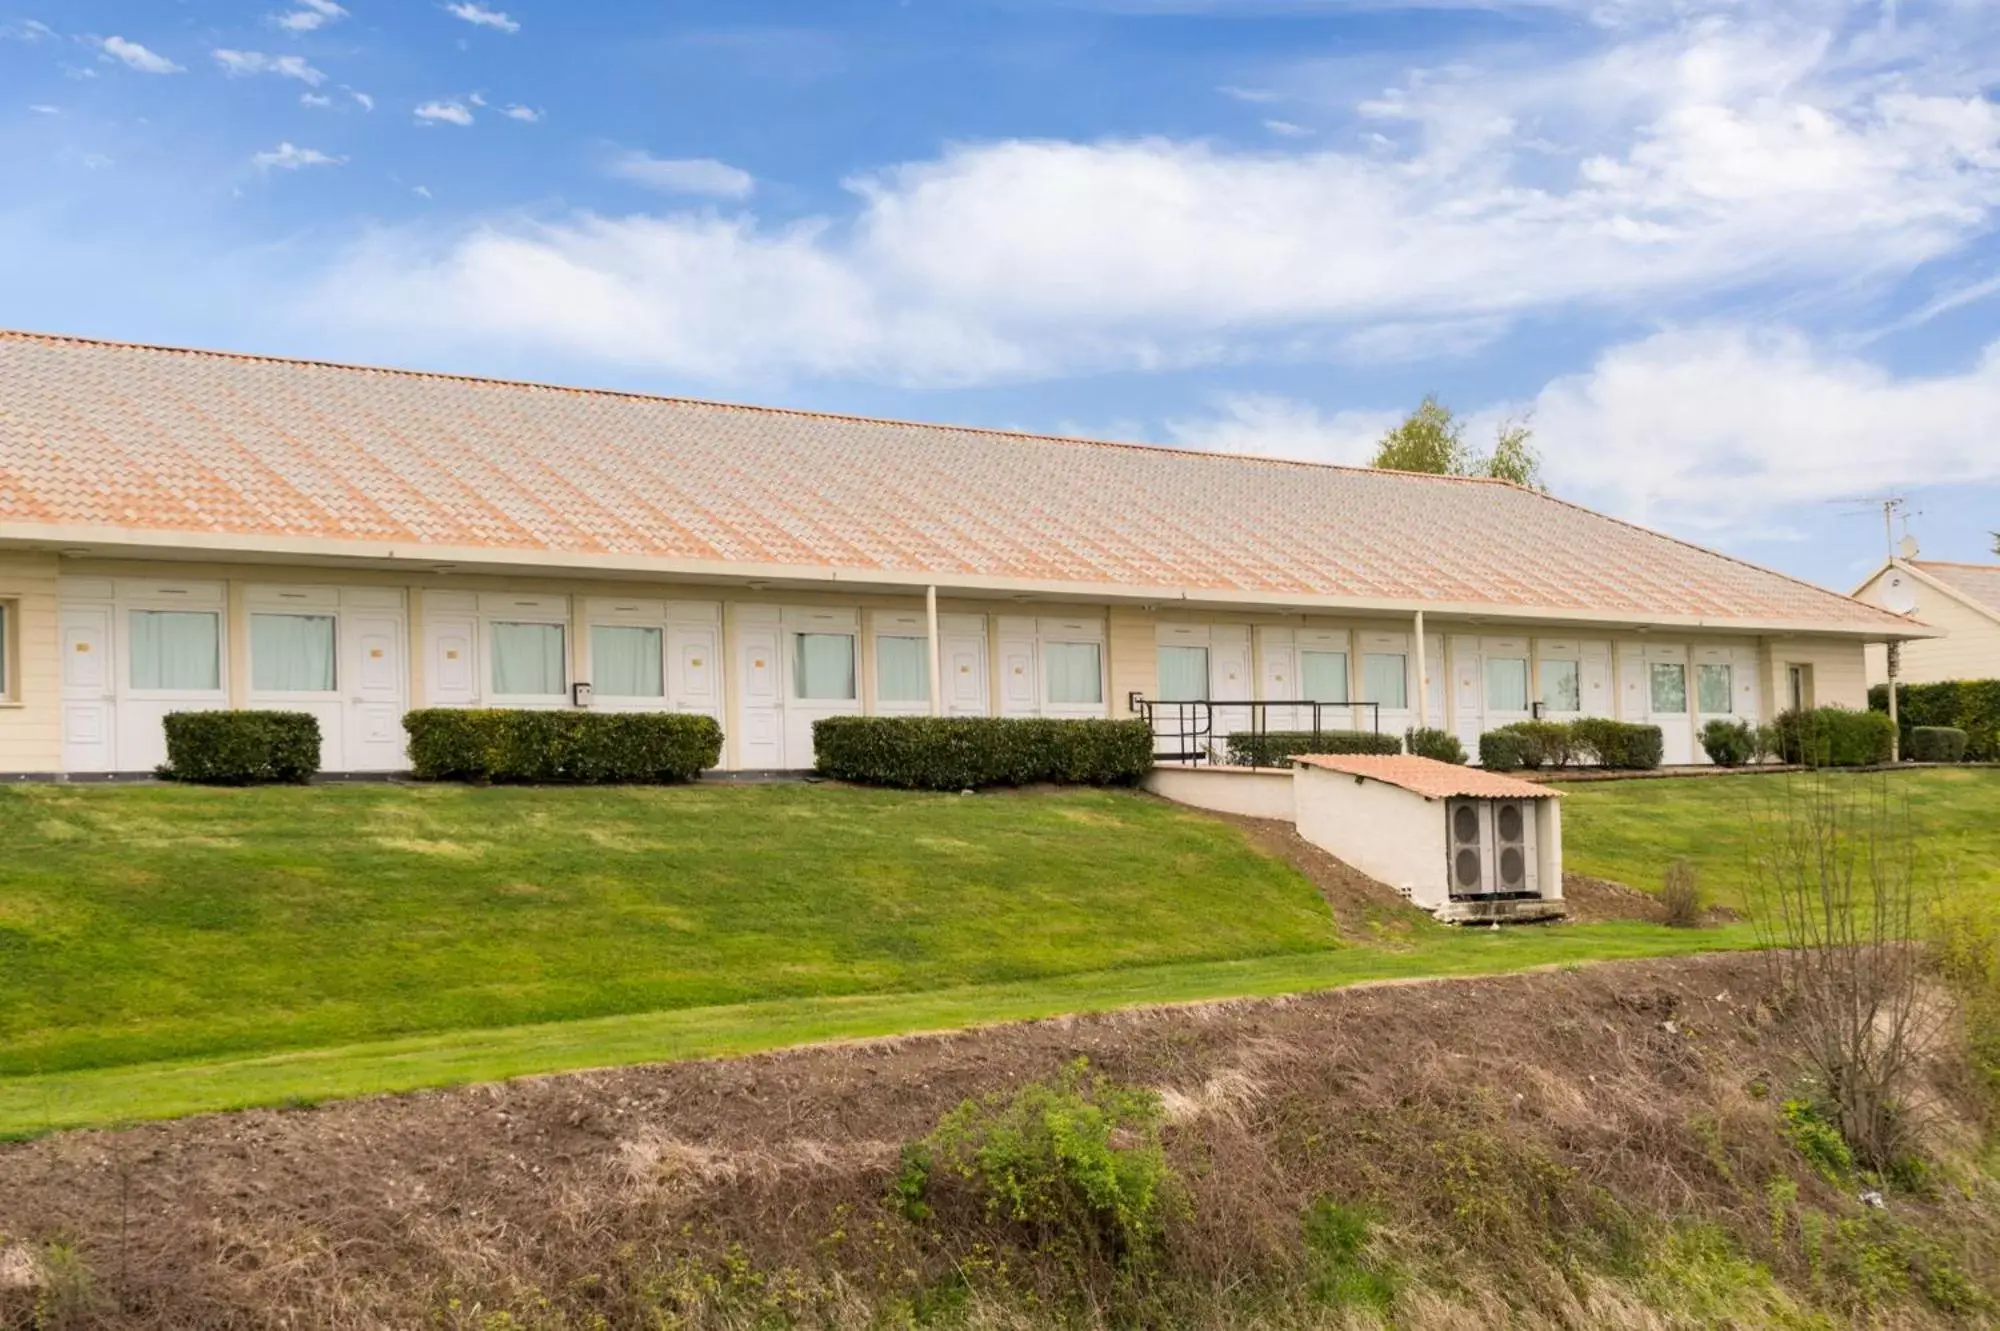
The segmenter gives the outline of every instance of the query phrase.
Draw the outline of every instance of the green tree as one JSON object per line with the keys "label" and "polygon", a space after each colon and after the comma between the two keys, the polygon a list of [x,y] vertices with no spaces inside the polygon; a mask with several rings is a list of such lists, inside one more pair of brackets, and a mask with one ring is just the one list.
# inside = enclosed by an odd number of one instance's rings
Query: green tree
{"label": "green tree", "polygon": [[1532,445],[1532,430],[1526,420],[1504,419],[1497,428],[1491,453],[1480,453],[1465,442],[1463,422],[1431,393],[1408,417],[1384,434],[1370,463],[1372,467],[1444,475],[1494,477],[1539,490],[1545,488],[1540,473],[1540,457]]}

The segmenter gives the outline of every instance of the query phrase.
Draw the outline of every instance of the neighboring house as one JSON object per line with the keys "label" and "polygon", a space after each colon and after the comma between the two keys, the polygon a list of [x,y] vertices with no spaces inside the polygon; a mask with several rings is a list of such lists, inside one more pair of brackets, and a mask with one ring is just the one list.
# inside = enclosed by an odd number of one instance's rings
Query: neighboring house
{"label": "neighboring house", "polygon": [[852,713],[1121,717],[1141,698],[1334,702],[1328,724],[1375,724],[1447,726],[1465,738],[1527,716],[1613,715],[1663,726],[1669,762],[1699,761],[1698,728],[1710,716],[1765,717],[1790,699],[1863,705],[1863,644],[1928,636],[1926,627],[1830,591],[1508,484],[376,369],[0,332],[0,772],[144,772],[163,759],[166,713],[216,707],[303,708],[321,717],[328,770],[394,770],[405,764],[400,717],[409,706],[573,707],[585,682],[593,709],[708,711],[723,722],[727,768],[808,767],[814,719]]}
{"label": "neighboring house", "polygon": [[[1898,680],[1905,683],[1926,683],[1947,680],[2000,678],[2000,566],[1893,558],[1871,575],[1853,595],[1871,604],[1907,611],[1912,618],[1945,632],[1949,636],[1907,643],[1902,649]],[[1867,654],[1869,685],[1887,682],[1886,647],[1872,645]]]}

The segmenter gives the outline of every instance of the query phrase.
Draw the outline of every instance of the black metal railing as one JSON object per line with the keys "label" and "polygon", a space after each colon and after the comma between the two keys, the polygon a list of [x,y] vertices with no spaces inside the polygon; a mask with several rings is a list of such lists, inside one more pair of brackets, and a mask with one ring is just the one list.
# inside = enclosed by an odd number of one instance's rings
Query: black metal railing
{"label": "black metal railing", "polygon": [[[1315,738],[1329,731],[1364,729],[1359,720],[1366,715],[1366,728],[1379,735],[1382,703],[1374,702],[1303,700],[1162,700],[1145,698],[1136,692],[1128,695],[1129,710],[1147,721],[1155,736],[1155,763],[1223,763],[1232,749],[1250,756],[1254,766],[1266,750],[1261,738],[1272,733],[1311,733]],[[1232,745],[1231,740],[1239,735],[1250,739],[1248,744]]]}

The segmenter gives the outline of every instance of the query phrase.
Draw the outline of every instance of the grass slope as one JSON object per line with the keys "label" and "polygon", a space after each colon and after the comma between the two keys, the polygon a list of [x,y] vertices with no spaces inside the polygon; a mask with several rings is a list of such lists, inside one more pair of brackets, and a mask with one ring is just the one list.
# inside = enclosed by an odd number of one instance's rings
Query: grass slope
{"label": "grass slope", "polygon": [[[1657,892],[1667,863],[1682,857],[1695,863],[1701,884],[1714,901],[1745,911],[1752,852],[1748,831],[1751,819],[1778,799],[1789,776],[1748,774],[1739,776],[1564,784],[1565,869]],[[1907,809],[1923,866],[1951,893],[2000,896],[2000,768],[1921,768],[1881,775],[1835,774],[1834,781],[1887,781],[1890,795]]]}
{"label": "grass slope", "polygon": [[1236,829],[1137,795],[1103,792],[966,798],[799,786],[650,789],[488,789],[370,786],[243,790],[22,786],[0,793],[0,1076],[349,1043],[406,1035],[785,999],[1000,983],[1124,967],[1321,951],[1338,941],[1320,898],[1289,866],[1249,852]]}

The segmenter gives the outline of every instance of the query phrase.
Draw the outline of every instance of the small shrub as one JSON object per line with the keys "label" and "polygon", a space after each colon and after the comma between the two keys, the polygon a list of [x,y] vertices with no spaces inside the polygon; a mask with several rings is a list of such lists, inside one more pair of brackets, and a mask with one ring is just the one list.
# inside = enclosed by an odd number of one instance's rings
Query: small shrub
{"label": "small shrub", "polygon": [[1773,720],[1783,761],[1814,767],[1847,767],[1876,765],[1889,762],[1896,729],[1885,713],[1856,711],[1852,709],[1831,706],[1803,710],[1787,710]]}
{"label": "small shrub", "polygon": [[1705,723],[1700,735],[1702,746],[1710,761],[1718,766],[1733,767],[1741,766],[1752,760],[1756,753],[1757,741],[1755,730],[1747,722],[1715,719]]}
{"label": "small shrub", "polygon": [[1814,1102],[1802,1099],[1788,1099],[1781,1106],[1787,1137],[1806,1159],[1828,1182],[1838,1186],[1853,1173],[1855,1164],[1852,1152],[1837,1123],[1828,1118]]}
{"label": "small shrub", "polygon": [[320,769],[321,735],[316,716],[301,712],[229,710],[171,713],[164,720],[168,759],[158,772],[164,778],[196,783],[237,786],[261,784],[304,784]]}
{"label": "small shrub", "polygon": [[1521,737],[1506,728],[1483,732],[1479,738],[1479,764],[1487,769],[1503,771],[1517,770],[1526,766],[1524,747]]}
{"label": "small shrub", "polygon": [[1462,743],[1455,734],[1439,728],[1420,727],[1407,729],[1405,736],[1405,749],[1410,754],[1452,764],[1466,764],[1468,756]]}
{"label": "small shrub", "polygon": [[1228,761],[1233,765],[1259,767],[1290,767],[1292,757],[1307,754],[1358,754],[1393,755],[1402,753],[1402,742],[1394,736],[1355,730],[1322,730],[1316,734],[1308,731],[1236,732],[1228,737]]}
{"label": "small shrub", "polygon": [[1969,737],[1966,731],[1953,727],[1931,726],[1914,726],[1909,731],[1904,755],[1912,761],[1939,763],[1956,763],[1964,760],[1969,744]]}
{"label": "small shrub", "polygon": [[514,709],[418,709],[404,716],[413,772],[419,779],[519,783],[652,784],[691,780],[720,760],[723,732],[711,716],[674,713],[615,713]]}
{"label": "small shrub", "polygon": [[1575,755],[1572,729],[1567,723],[1538,720],[1527,720],[1506,725],[1499,730],[1517,737],[1519,743],[1520,765],[1531,769],[1567,767],[1573,760]]}
{"label": "small shrub", "polygon": [[1384,1316],[1392,1309],[1403,1281],[1401,1273],[1394,1265],[1370,1255],[1369,1248],[1376,1222],[1368,1211],[1321,1196],[1306,1209],[1301,1226],[1308,1264],[1308,1295],[1316,1303],[1337,1308],[1357,1307]]}
{"label": "small shrub", "polygon": [[1665,912],[1664,922],[1672,928],[1697,928],[1702,922],[1704,903],[1693,864],[1684,858],[1673,862],[1666,871],[1660,899]]}
{"label": "small shrub", "polygon": [[1579,760],[1592,762],[1602,767],[1623,770],[1650,770],[1660,767],[1664,753],[1664,734],[1659,726],[1621,722],[1607,718],[1587,717],[1570,723],[1571,741]]}
{"label": "small shrub", "polygon": [[1153,1091],[1121,1086],[1095,1075],[1081,1058],[1066,1068],[1053,1083],[1030,1083],[1015,1090],[961,1103],[907,1157],[894,1191],[906,1215],[917,1205],[932,1211],[948,1201],[939,1195],[951,1187],[964,1190],[989,1220],[1020,1231],[1038,1246],[1049,1245],[1077,1258],[1105,1258],[1122,1267],[1149,1261],[1165,1228],[1173,1179],[1162,1146],[1163,1107]]}
{"label": "small shrub", "polygon": [[1752,728],[1754,760],[1759,763],[1782,761],[1782,746],[1780,734],[1774,724],[1761,724]]}
{"label": "small shrub", "polygon": [[842,780],[905,789],[958,790],[1048,782],[1072,785],[1127,785],[1136,783],[1153,765],[1152,729],[1142,720],[1010,718],[834,717],[813,723],[816,764],[821,773]]}

